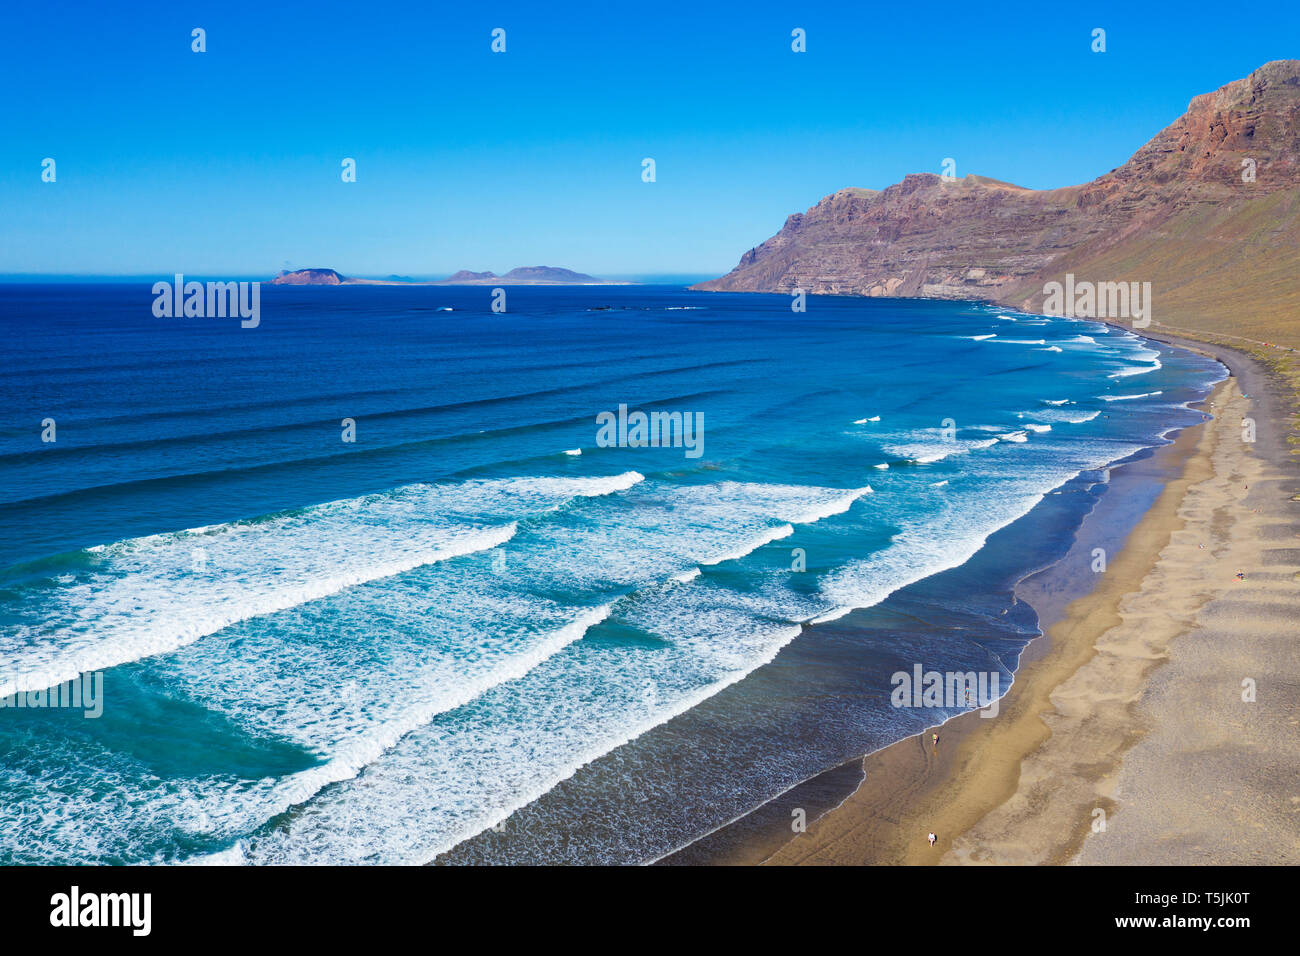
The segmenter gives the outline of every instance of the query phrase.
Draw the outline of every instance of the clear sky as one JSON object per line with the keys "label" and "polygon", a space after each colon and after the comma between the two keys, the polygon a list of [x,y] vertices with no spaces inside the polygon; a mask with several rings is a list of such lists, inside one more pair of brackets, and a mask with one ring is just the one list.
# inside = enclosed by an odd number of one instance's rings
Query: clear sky
{"label": "clear sky", "polygon": [[[706,2],[488,3],[239,2],[40,3],[10,0],[0,13],[0,273],[268,276],[282,268],[331,267],[351,276],[432,275],[546,263],[605,276],[722,273],[796,213],[843,186],[880,188],[953,157],[958,175],[977,173],[1040,189],[1080,183],[1112,169],[1183,111],[1188,101],[1274,59],[1300,56],[1300,4],[1166,3],[710,3]],[[491,30],[506,29],[506,53],[491,53]],[[791,52],[791,30],[806,30],[807,53]],[[341,161],[356,159],[357,182],[341,182]],[[1090,51],[1095,27],[1106,29],[1106,53]],[[191,52],[194,27],[206,30],[206,53]],[[644,157],[655,158],[657,182],[641,181]],[[55,159],[56,183],[41,182],[44,158]]]}

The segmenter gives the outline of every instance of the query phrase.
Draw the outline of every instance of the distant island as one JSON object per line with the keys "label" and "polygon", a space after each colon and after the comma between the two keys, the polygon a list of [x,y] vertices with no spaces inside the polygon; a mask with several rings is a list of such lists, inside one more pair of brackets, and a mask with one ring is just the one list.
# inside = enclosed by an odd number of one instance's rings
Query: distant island
{"label": "distant island", "polygon": [[304,269],[293,271],[284,270],[271,280],[272,285],[338,285],[346,283],[354,283],[358,280],[347,279],[332,269]]}
{"label": "distant island", "polygon": [[516,267],[500,277],[491,271],[477,272],[461,270],[441,281],[416,281],[400,276],[391,276],[386,279],[367,279],[347,277],[332,269],[318,268],[283,271],[271,280],[271,285],[305,285],[322,286],[345,285],[409,285],[414,286],[437,285],[628,285],[633,283],[620,280],[605,280],[564,268],[546,266]]}
{"label": "distant island", "polygon": [[501,277],[490,271],[480,272],[461,270],[439,283],[449,285],[516,284],[606,285],[615,284],[631,284],[626,282],[605,280],[564,268],[544,266],[516,267]]}

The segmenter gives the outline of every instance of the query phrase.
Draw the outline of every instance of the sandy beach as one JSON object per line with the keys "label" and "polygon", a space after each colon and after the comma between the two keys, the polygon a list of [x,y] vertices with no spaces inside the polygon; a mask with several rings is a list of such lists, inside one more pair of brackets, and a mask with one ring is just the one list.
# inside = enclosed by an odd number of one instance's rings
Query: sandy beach
{"label": "sandy beach", "polygon": [[[1219,357],[1233,373],[1203,405],[1213,420],[1186,430],[1155,458],[1171,477],[1091,591],[1056,609],[1049,586],[1029,578],[1017,592],[1040,612],[1045,636],[1032,643],[995,719],[968,713],[943,724],[936,749],[927,730],[863,759],[863,782],[852,795],[764,860],[772,864],[846,864],[1279,863],[1300,861],[1300,737],[1291,704],[1300,678],[1300,650],[1295,641],[1300,595],[1296,582],[1300,540],[1293,502],[1297,489],[1287,443],[1284,392],[1260,363],[1240,351],[1153,335]],[[1093,514],[1080,530],[1075,550],[1092,548],[1088,523],[1105,519]],[[1244,441],[1243,419],[1255,421],[1255,442]],[[931,830],[939,836],[932,849],[925,838]]]}

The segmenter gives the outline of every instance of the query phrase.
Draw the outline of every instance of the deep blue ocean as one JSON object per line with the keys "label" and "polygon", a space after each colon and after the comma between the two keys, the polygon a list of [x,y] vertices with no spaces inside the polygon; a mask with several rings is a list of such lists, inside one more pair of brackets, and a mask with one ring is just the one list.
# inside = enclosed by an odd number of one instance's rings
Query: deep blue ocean
{"label": "deep blue ocean", "polygon": [[[893,708],[889,675],[913,667],[1010,673],[1038,622],[1010,593],[1016,579],[1063,547],[1106,482],[1106,465],[1166,442],[1171,431],[1204,420],[1190,408],[1224,373],[1213,361],[1087,321],[1033,316],[973,303],[811,297],[803,314],[784,296],[697,293],[674,287],[510,287],[506,313],[493,313],[488,287],[262,287],[258,328],[227,318],[155,318],[150,283],[0,286],[0,695],[46,689],[84,673],[103,672],[103,716],[58,707],[0,709],[0,863],[284,862],[647,862],[662,857],[815,774],[960,712]],[[596,416],[620,408],[703,416],[699,447],[600,447]],[[987,539],[1033,511],[1044,517],[1011,553],[971,562]]]}

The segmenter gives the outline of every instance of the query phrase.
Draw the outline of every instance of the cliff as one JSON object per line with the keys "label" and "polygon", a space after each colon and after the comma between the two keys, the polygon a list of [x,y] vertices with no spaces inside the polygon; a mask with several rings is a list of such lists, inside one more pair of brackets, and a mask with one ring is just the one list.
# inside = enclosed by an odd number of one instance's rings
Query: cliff
{"label": "cliff", "polygon": [[714,291],[788,292],[797,287],[816,293],[985,299],[1031,310],[1041,310],[1043,284],[1071,272],[1083,280],[1152,282],[1156,321],[1259,338],[1284,334],[1300,345],[1300,101],[1300,60],[1269,62],[1249,76],[1191,100],[1186,113],[1143,146],[1122,166],[1086,184],[1045,191],[1030,190],[977,175],[946,181],[934,174],[915,174],[884,190],[845,189],[824,198],[807,212],[790,216],[778,234],[747,252],[729,274],[694,287]]}

